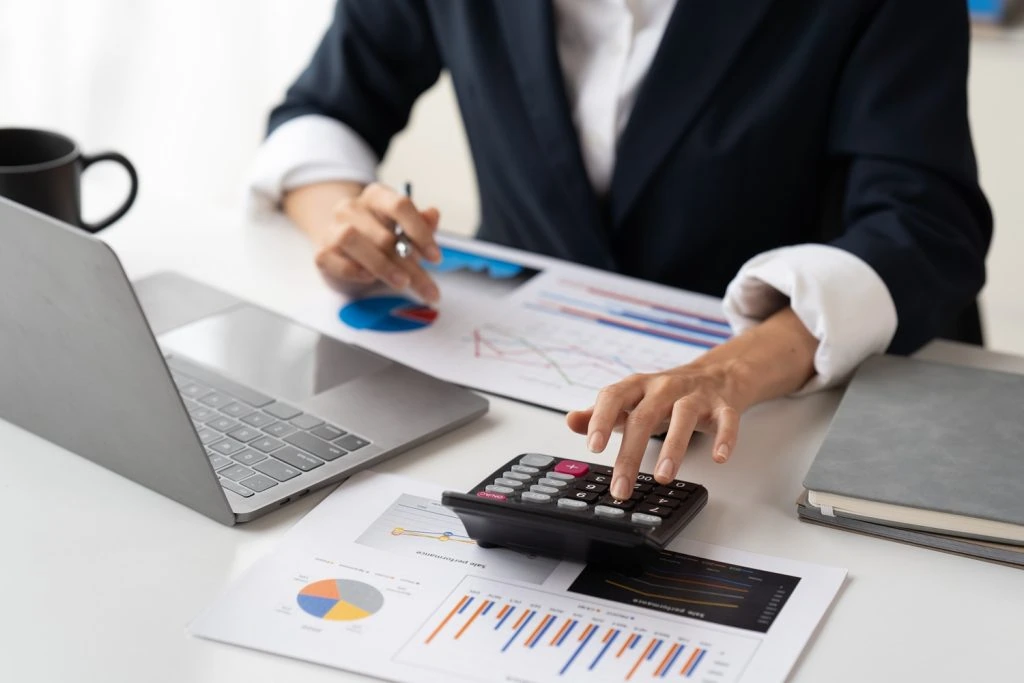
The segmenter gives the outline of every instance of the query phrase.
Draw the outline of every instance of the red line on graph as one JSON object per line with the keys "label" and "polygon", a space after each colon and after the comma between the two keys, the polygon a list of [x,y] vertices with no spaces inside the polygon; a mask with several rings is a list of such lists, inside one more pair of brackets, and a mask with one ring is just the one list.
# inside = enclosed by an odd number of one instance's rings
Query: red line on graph
{"label": "red line on graph", "polygon": [[654,676],[659,676],[664,674],[671,660],[679,648],[681,646],[676,642],[670,649],[662,661],[658,669],[655,671]]}
{"label": "red line on graph", "polygon": [[687,671],[693,663],[701,651],[699,648],[693,651],[680,671],[681,675],[685,674],[689,671]]}
{"label": "red line on graph", "polygon": [[552,639],[548,645],[554,645],[567,629],[572,620],[569,616],[566,620],[555,636]]}
{"label": "red line on graph", "polygon": [[597,627],[593,624],[590,624],[579,636],[578,641],[582,641]]}
{"label": "red line on graph", "polygon": [[626,677],[627,681],[631,679],[633,675],[650,652],[656,642],[656,638],[652,638],[647,647],[636,661]]}
{"label": "red line on graph", "polygon": [[625,641],[620,649],[616,655],[616,658],[621,658],[624,653],[636,640],[640,638],[639,634],[634,633]]}
{"label": "red line on graph", "polygon": [[530,646],[538,637],[540,633],[550,620],[555,619],[554,615],[549,614],[539,623],[535,630],[527,640],[525,641],[524,646]]}
{"label": "red line on graph", "polygon": [[505,604],[499,612],[496,617],[497,620],[500,620],[506,613],[510,608],[510,604]]}
{"label": "red line on graph", "polygon": [[696,313],[682,309],[661,304],[636,297],[620,294],[612,291],[581,284],[569,281],[563,281],[563,283],[579,288],[583,289],[589,293],[610,298],[616,300],[650,307],[655,309],[721,324],[725,325],[729,324],[726,320],[708,315]]}
{"label": "red line on graph", "polygon": [[468,599],[468,596],[464,595],[457,605],[453,608],[445,618],[431,634],[426,640],[424,644],[429,644],[433,639],[444,627],[449,621],[465,603]]}
{"label": "red line on graph", "polygon": [[459,639],[473,622],[490,603],[490,600],[485,600],[459,630],[455,636],[455,639]]}

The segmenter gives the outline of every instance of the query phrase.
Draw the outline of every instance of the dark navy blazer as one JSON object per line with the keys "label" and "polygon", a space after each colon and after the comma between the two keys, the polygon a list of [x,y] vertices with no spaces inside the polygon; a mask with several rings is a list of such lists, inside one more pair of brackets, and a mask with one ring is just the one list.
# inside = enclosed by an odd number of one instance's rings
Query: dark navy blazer
{"label": "dark navy blazer", "polygon": [[586,174],[561,76],[551,0],[339,0],[333,22],[311,62],[270,117],[270,130],[297,116],[320,113],[346,123],[382,157],[392,137],[406,125],[413,102],[447,69],[451,73],[476,167],[481,201],[481,238],[716,296],[748,258],[775,247],[811,242],[831,244],[859,256],[882,277],[896,305],[899,323],[890,351],[904,353],[949,330],[981,289],[993,219],[979,187],[967,116],[968,21],[965,0],[679,0],[618,145],[612,183],[606,196],[596,196]]}

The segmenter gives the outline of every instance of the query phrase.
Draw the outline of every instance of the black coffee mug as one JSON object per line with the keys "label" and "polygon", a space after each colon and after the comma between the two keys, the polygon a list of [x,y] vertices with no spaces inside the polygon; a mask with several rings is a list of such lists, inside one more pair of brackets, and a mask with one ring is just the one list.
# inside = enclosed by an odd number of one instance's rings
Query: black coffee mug
{"label": "black coffee mug", "polygon": [[[74,141],[60,134],[41,130],[17,128],[0,129],[0,195],[93,233],[105,228],[123,216],[134,202],[138,188],[137,174],[131,163],[121,154],[110,152],[93,155],[83,155]],[[130,176],[130,188],[128,196],[121,206],[108,217],[95,223],[86,223],[81,216],[81,174],[90,166],[101,161],[112,161],[121,164]]]}

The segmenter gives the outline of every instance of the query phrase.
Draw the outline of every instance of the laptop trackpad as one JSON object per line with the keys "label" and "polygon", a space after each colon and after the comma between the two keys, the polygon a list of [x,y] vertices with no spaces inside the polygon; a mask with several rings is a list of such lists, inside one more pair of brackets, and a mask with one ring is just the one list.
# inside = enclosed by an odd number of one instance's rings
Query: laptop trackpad
{"label": "laptop trackpad", "polygon": [[160,345],[167,351],[184,356],[212,368],[241,383],[275,396],[297,403],[358,377],[375,372],[392,364],[388,360],[321,334],[278,315],[252,306],[242,305],[226,313],[202,319],[166,333],[159,338]]}

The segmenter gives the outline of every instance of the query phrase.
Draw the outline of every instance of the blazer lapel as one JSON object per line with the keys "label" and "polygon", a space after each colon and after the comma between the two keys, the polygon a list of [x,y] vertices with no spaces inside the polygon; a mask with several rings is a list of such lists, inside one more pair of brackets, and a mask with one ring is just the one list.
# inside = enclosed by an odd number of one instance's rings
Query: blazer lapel
{"label": "blazer lapel", "polygon": [[545,181],[559,186],[564,203],[563,215],[554,217],[559,234],[551,236],[560,243],[563,254],[569,254],[587,265],[614,270],[615,266],[603,225],[599,204],[590,184],[581,155],[577,132],[572,121],[556,46],[555,21],[551,0],[497,0],[493,3],[501,17],[501,26],[511,67],[522,98],[523,106],[551,173]]}
{"label": "blazer lapel", "polygon": [[774,0],[678,0],[652,64],[643,83],[626,127],[619,140],[610,196],[610,216],[613,227],[621,223],[675,142],[688,130],[729,69],[738,53],[753,33]]}

